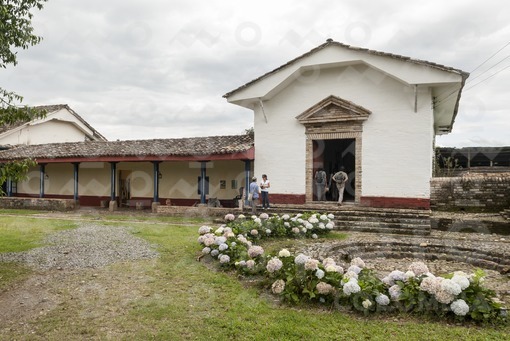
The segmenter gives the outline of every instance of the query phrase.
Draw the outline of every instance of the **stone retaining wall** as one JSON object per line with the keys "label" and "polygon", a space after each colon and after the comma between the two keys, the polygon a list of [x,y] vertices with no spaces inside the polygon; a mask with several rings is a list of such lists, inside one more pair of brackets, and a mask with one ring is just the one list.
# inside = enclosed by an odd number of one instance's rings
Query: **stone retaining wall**
{"label": "stone retaining wall", "polygon": [[72,199],[61,199],[39,198],[32,198],[10,197],[0,197],[0,208],[21,209],[47,210],[52,211],[70,211],[76,209],[76,202]]}
{"label": "stone retaining wall", "polygon": [[166,214],[174,216],[199,217],[209,218],[212,217],[222,217],[228,213],[232,213],[234,212],[241,213],[240,209],[210,207],[206,206],[207,205],[194,207],[186,206],[178,206],[160,205],[156,205],[153,209],[157,213],[162,214]]}
{"label": "stone retaining wall", "polygon": [[510,173],[502,173],[498,174],[469,174],[459,177],[453,177],[433,178],[431,182],[431,208],[434,210],[449,211],[457,211],[461,210],[470,211],[493,212],[499,212],[510,207]]}

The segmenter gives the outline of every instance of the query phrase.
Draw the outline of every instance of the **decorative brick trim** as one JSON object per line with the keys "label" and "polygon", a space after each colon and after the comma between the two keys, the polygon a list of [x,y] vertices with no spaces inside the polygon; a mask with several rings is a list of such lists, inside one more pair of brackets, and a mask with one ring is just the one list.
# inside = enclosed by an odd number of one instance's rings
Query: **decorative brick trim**
{"label": "decorative brick trim", "polygon": [[385,197],[365,197],[361,197],[360,202],[362,206],[372,207],[393,208],[402,208],[425,209],[430,209],[430,199],[416,198]]}

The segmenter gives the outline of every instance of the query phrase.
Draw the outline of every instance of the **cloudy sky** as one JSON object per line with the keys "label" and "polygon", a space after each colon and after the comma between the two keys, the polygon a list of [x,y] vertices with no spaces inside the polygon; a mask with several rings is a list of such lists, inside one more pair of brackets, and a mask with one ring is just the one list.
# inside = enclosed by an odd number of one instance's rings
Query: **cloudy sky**
{"label": "cloudy sky", "polygon": [[497,146],[510,145],[510,101],[508,93],[510,81],[510,3],[495,0],[421,1],[399,0],[302,1],[160,0],[49,0],[42,11],[35,11],[33,22],[37,34],[44,38],[41,44],[19,52],[19,65],[0,71],[0,86],[23,95],[26,105],[67,104],[110,140],[158,138],[238,134],[252,126],[253,115],[251,111],[228,103],[222,95],[308,51],[330,38],[343,43],[430,61],[471,72],[463,93],[458,116],[452,133],[437,139],[440,146]]}

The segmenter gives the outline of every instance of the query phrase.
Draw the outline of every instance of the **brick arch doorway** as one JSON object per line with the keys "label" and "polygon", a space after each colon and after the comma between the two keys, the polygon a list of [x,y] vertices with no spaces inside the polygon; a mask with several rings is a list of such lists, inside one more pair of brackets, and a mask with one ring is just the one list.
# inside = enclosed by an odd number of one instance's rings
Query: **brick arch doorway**
{"label": "brick arch doorway", "polygon": [[[323,168],[327,175],[329,191],[326,194],[326,201],[337,202],[339,194],[335,182],[331,180],[332,176],[343,167],[345,172],[349,175],[349,179],[345,186],[344,197],[344,202],[355,202],[356,196],[356,139],[352,138],[347,138],[343,139],[335,139],[313,140],[314,158],[314,165],[318,168],[313,170],[313,175],[319,167]],[[317,200],[316,193],[314,193],[314,201]]]}

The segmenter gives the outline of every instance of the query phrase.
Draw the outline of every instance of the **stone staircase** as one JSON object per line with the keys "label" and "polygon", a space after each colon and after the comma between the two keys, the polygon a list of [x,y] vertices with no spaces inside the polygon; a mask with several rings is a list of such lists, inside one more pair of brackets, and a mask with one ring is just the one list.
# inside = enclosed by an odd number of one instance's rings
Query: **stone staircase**
{"label": "stone staircase", "polygon": [[336,230],[390,234],[421,235],[429,235],[431,232],[430,211],[426,210],[394,209],[361,207],[347,204],[343,206],[339,206],[328,203],[322,204],[294,205],[279,205],[268,210],[267,213],[289,213],[294,214],[306,211],[311,211],[323,213],[331,213],[335,215],[335,226]]}
{"label": "stone staircase", "polygon": [[510,221],[510,208],[506,209],[501,212],[501,214],[507,221]]}

